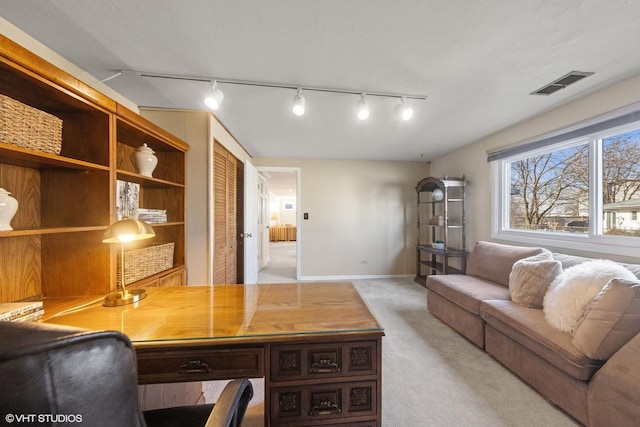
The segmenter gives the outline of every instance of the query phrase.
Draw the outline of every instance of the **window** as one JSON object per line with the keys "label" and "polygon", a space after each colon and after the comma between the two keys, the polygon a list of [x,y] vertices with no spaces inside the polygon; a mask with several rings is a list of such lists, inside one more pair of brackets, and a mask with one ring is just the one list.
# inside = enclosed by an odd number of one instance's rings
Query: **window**
{"label": "window", "polygon": [[636,212],[640,209],[640,123],[637,116],[633,119],[621,126],[606,126],[607,122],[532,143],[490,156],[495,183],[493,205],[493,236],[497,238],[560,247],[629,255],[628,248],[640,248],[640,223]]}

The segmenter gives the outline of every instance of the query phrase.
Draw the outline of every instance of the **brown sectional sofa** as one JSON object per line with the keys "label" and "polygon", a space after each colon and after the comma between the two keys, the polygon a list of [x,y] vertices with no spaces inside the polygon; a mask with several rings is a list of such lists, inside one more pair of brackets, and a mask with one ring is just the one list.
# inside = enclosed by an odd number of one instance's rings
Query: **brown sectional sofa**
{"label": "brown sectional sofa", "polygon": [[[640,333],[632,338],[607,360],[592,360],[573,345],[571,334],[554,329],[545,319],[543,309],[525,307],[512,302],[509,289],[509,276],[513,265],[516,261],[544,252],[541,248],[520,247],[488,242],[477,242],[470,256],[466,275],[429,275],[426,284],[428,291],[427,301],[430,312],[481,348],[551,401],[584,425],[596,427],[605,426],[640,426]],[[590,259],[554,253],[553,258],[561,262],[563,270]],[[622,264],[633,273],[640,279],[640,265]]]}

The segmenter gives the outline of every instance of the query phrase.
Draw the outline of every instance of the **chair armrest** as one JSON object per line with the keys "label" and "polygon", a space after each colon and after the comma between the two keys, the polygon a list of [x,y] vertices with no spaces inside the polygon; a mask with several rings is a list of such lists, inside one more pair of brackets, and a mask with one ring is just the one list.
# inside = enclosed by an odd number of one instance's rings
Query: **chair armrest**
{"label": "chair armrest", "polygon": [[636,425],[640,417],[640,334],[638,334],[613,355],[594,375],[588,386],[588,425],[592,427],[629,426]]}
{"label": "chair armrest", "polygon": [[238,379],[230,382],[226,385],[218,399],[208,420],[205,427],[238,427],[240,426],[249,402],[253,395],[253,389],[251,383],[248,379]]}
{"label": "chair armrest", "polygon": [[240,427],[249,402],[253,395],[253,387],[248,379],[237,379],[230,382],[226,385],[215,404],[210,404],[174,407],[151,410],[143,412],[147,427],[173,427],[177,425],[187,425],[195,427]]}

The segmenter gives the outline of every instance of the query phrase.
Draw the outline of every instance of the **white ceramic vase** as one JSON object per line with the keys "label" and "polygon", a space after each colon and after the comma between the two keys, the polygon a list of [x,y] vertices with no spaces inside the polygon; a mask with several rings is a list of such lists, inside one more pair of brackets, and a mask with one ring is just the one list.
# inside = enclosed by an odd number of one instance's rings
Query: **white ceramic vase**
{"label": "white ceramic vase", "polygon": [[139,174],[144,176],[151,177],[153,172],[158,164],[158,160],[153,150],[144,143],[143,145],[137,148],[135,152],[131,155],[131,159],[134,166]]}
{"label": "white ceramic vase", "polygon": [[0,230],[13,230],[10,224],[11,221],[17,211],[18,207],[18,203],[16,199],[11,196],[9,192],[2,188],[0,188]]}

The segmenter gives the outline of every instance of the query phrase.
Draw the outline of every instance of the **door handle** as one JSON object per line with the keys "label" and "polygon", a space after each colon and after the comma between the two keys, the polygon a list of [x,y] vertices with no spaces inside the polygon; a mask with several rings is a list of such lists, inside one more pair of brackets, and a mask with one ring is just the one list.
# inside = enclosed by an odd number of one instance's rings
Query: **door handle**
{"label": "door handle", "polygon": [[250,238],[252,237],[252,233],[240,233],[240,237],[243,238]]}

